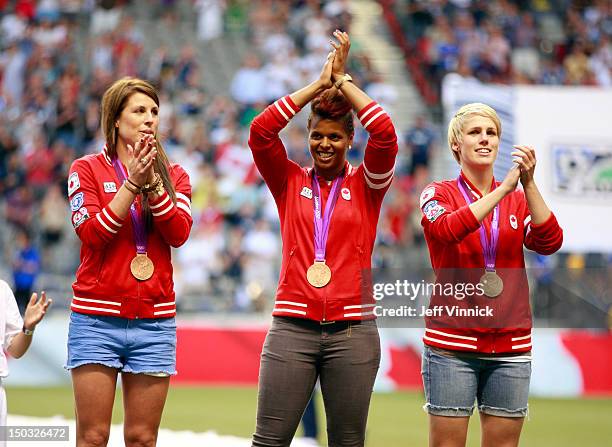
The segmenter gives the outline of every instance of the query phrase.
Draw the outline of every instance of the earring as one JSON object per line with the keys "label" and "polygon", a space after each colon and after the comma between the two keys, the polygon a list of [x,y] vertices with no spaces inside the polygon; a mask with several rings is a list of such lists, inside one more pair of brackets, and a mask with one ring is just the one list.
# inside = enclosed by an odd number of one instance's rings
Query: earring
{"label": "earring", "polygon": [[348,145],[348,150],[351,150],[352,149],[352,145]]}

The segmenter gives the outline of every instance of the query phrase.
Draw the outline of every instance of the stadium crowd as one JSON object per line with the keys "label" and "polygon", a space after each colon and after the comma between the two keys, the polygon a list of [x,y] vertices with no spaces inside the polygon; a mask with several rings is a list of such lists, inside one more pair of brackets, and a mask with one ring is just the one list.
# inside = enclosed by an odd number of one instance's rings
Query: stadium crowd
{"label": "stadium crowd", "polygon": [[[18,251],[16,234],[26,231],[41,254],[40,270],[71,277],[79,257],[65,193],[67,172],[71,162],[81,155],[101,151],[99,108],[101,94],[112,81],[123,76],[138,76],[153,81],[161,90],[162,140],[171,160],[178,162],[189,172],[193,189],[192,206],[195,224],[189,241],[175,253],[176,289],[185,309],[243,311],[269,307],[275,288],[280,257],[276,208],[256,169],[246,144],[250,120],[272,101],[316,77],[329,46],[328,39],[334,29],[351,30],[350,1],[281,0],[158,0],[149,2],[110,0],[0,0],[0,217],[3,223],[0,233],[1,264],[9,268]],[[537,83],[610,85],[612,23],[609,2],[598,1],[587,7],[555,9],[556,5],[577,2],[436,0],[394,2],[407,36],[426,57],[424,69],[437,79],[450,70],[492,81],[516,82],[518,78]],[[382,211],[374,262],[376,266],[393,265],[413,247],[423,247],[417,196],[428,181],[430,158],[440,138],[426,117],[418,117],[411,129],[400,129],[402,159]],[[214,60],[199,60],[198,47],[237,33],[248,47],[240,68],[227,75],[229,90],[214,89],[202,82]],[[352,51],[349,70],[358,84],[393,113],[395,89],[373,70],[370,59],[356,46]],[[301,114],[282,136],[292,159],[308,165],[305,128],[306,114]],[[177,35],[174,48],[147,46],[150,33],[175,33],[177,27],[188,27],[194,38],[186,42]],[[358,127],[349,161],[361,162],[366,133]],[[543,23],[558,23],[560,40],[550,40],[551,31]]]}
{"label": "stadium crowd", "polygon": [[473,76],[484,82],[524,84],[612,86],[612,47],[610,40],[612,33],[612,4],[605,0],[586,1],[578,0],[445,0],[433,1],[407,0],[393,2],[407,40],[421,57],[421,66],[438,87],[445,73],[456,72],[464,76]]}

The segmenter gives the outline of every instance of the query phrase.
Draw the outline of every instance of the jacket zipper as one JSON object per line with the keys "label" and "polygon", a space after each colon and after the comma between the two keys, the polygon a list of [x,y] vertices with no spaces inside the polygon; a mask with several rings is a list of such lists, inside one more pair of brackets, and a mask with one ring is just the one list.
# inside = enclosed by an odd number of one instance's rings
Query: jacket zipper
{"label": "jacket zipper", "polygon": [[326,320],[326,315],[327,299],[325,292],[323,295],[323,308],[322,321],[325,322]]}

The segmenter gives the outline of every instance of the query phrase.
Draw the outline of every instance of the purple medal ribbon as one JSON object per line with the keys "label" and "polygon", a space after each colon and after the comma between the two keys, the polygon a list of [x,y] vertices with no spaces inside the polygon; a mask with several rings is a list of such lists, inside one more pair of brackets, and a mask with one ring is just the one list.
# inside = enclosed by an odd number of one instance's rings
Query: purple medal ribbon
{"label": "purple medal ribbon", "polygon": [[[493,216],[491,224],[491,234],[490,241],[487,237],[484,223],[481,223],[479,231],[486,269],[488,271],[494,271],[499,237],[499,202],[493,210]],[[457,179],[458,186],[468,205],[474,202],[471,196],[467,191],[468,187],[461,175]]]}
{"label": "purple medal ribbon", "polygon": [[[137,254],[145,254],[147,251],[147,235],[144,221],[140,213],[138,212],[134,203],[132,203],[130,207],[130,213],[133,226],[133,231],[136,244]],[[127,180],[127,176],[121,162],[116,157],[112,161],[113,166],[121,184]]]}
{"label": "purple medal ribbon", "polygon": [[312,181],[314,205],[314,237],[315,261],[325,261],[326,244],[328,236],[331,218],[339,195],[340,185],[343,179],[343,175],[338,176],[333,182],[331,190],[325,208],[324,217],[321,216],[321,196],[318,177],[315,172]]}

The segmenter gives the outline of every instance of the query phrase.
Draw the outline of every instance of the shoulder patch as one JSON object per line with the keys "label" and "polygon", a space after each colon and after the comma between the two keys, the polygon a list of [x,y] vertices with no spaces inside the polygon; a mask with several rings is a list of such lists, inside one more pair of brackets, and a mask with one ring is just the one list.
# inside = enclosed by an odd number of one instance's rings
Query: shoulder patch
{"label": "shoulder patch", "polygon": [[78,192],[80,193],[75,194],[70,201],[71,211],[75,211],[79,210],[82,206],[84,202],[84,193],[82,192]]}
{"label": "shoulder patch", "polygon": [[73,226],[75,229],[82,224],[85,220],[89,218],[88,210],[84,207],[82,207],[82,208],[73,214],[72,220]]}
{"label": "shoulder patch", "polygon": [[80,188],[80,184],[79,177],[77,172],[74,172],[69,176],[68,181],[68,196],[71,196],[74,192]]}
{"label": "shoulder patch", "polygon": [[423,212],[426,218],[431,222],[433,222],[441,215],[446,211],[444,207],[438,204],[438,200],[432,200],[423,208]]}
{"label": "shoulder patch", "polygon": [[422,193],[420,197],[420,207],[423,208],[423,207],[435,194],[435,187],[427,187]]}

